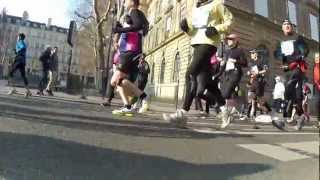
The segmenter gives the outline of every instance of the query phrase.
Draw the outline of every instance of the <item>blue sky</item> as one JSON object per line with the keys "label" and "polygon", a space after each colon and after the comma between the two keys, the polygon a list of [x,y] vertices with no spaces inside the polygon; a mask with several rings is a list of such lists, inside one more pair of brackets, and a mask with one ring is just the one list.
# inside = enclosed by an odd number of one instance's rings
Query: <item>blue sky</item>
{"label": "blue sky", "polygon": [[64,27],[68,27],[69,25],[71,14],[73,8],[72,5],[77,0],[0,0],[0,8],[1,12],[2,10],[5,6],[7,10],[7,14],[18,16],[22,16],[24,10],[28,11],[30,20],[45,23],[47,23],[48,19],[48,18],[52,18],[53,20],[52,24]]}

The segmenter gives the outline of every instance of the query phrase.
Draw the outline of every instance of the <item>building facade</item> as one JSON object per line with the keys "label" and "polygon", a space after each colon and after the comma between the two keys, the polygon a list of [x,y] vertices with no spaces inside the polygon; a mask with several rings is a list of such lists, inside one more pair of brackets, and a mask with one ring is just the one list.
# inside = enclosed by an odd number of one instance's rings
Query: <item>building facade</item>
{"label": "building facade", "polygon": [[[279,67],[280,62],[274,59],[273,52],[276,46],[276,42],[281,39],[282,35],[281,26],[283,20],[288,18],[296,24],[296,29],[299,34],[305,37],[311,51],[309,56],[310,68],[308,75],[311,78],[314,55],[319,47],[319,0],[225,0],[224,2],[229,10],[234,14],[234,23],[231,32],[237,33],[240,37],[240,46],[245,49],[258,48],[267,50],[264,57],[270,66],[270,71],[268,77],[267,96],[270,96],[274,85],[273,82],[274,75],[283,75]],[[189,37],[181,32],[179,28],[179,22],[186,17],[190,17],[193,6],[196,0],[146,0],[142,2],[143,9],[147,14],[151,27],[149,33],[144,42],[144,50],[147,54],[147,59],[151,68],[151,72],[149,82],[149,93],[153,96],[168,99],[181,98],[184,96],[185,72],[192,58],[193,51],[191,46]]]}
{"label": "building facade", "polygon": [[[39,59],[40,56],[47,46],[58,47],[59,73],[59,79],[63,81],[66,80],[68,69],[68,64],[70,56],[70,52],[71,48],[67,43],[67,39],[68,29],[52,25],[51,23],[52,19],[49,19],[47,24],[43,23],[35,22],[28,20],[28,15],[25,11],[22,17],[7,15],[4,10],[0,17],[0,62],[3,66],[7,66],[10,60],[12,60],[14,56],[14,50],[17,39],[17,35],[20,33],[24,33],[26,36],[26,43],[28,47],[27,54],[27,62],[26,69],[28,73],[35,75],[40,75],[41,71],[41,67]],[[71,73],[75,75],[79,75],[79,56],[75,56],[80,53],[73,53],[74,55],[71,62]]]}

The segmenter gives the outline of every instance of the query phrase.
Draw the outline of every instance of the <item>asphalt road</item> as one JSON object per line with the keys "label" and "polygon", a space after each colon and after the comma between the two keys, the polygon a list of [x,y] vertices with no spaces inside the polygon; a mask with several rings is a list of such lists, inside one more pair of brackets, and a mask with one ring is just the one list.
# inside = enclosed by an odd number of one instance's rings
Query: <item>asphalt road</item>
{"label": "asphalt road", "polygon": [[144,115],[137,115],[133,117],[121,117],[111,115],[111,108],[105,108],[97,105],[68,101],[59,99],[32,97],[26,100],[21,96],[8,96],[0,93],[0,180],[124,180],[290,180],[314,180],[319,179],[319,130],[308,125],[302,132],[297,132],[290,128],[285,132],[281,132],[269,125],[260,125],[261,129],[252,129],[252,124],[248,122],[237,121],[225,131],[218,129],[220,121],[214,117],[202,119],[194,115],[190,116],[189,129],[178,129],[161,120],[161,112],[154,111]]}

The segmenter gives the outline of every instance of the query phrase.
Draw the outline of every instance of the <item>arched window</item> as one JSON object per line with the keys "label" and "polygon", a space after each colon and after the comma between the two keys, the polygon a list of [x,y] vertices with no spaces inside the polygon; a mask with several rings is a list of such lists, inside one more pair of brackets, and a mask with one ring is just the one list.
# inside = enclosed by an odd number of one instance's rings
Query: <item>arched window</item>
{"label": "arched window", "polygon": [[161,63],[160,72],[160,82],[161,84],[164,83],[165,72],[166,66],[165,58],[163,58]]}
{"label": "arched window", "polygon": [[179,78],[180,64],[181,61],[179,52],[178,52],[175,57],[175,60],[173,64],[174,64],[173,70],[174,70],[172,74],[172,82],[177,82]]}

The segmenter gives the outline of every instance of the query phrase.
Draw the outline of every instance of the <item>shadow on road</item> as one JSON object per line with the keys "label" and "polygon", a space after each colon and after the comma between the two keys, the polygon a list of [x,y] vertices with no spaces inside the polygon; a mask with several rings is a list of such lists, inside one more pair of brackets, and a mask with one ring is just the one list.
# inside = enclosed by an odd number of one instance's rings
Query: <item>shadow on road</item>
{"label": "shadow on road", "polygon": [[262,164],[217,164],[199,165],[176,160],[163,157],[147,155],[102,148],[66,141],[45,137],[29,135],[23,135],[8,133],[0,133],[0,142],[1,146],[0,161],[0,179],[9,180],[104,180],[108,179],[113,180],[211,180],[215,179],[220,180],[233,180],[235,177],[248,175],[268,170],[272,168],[271,166]]}
{"label": "shadow on road", "polygon": [[192,130],[184,129],[178,129],[173,127],[168,123],[159,122],[155,121],[144,121],[117,119],[113,119],[109,117],[102,118],[93,116],[81,115],[70,112],[66,113],[67,112],[62,113],[38,110],[34,108],[22,107],[12,104],[0,104],[0,116],[4,117],[8,117],[12,118],[16,120],[26,120],[32,122],[46,124],[56,125],[65,127],[78,129],[85,130],[91,130],[104,132],[108,132],[133,136],[153,137],[176,138],[206,139],[210,138],[227,137],[237,138],[250,137],[254,137],[250,135],[228,134],[208,134],[196,132]]}

